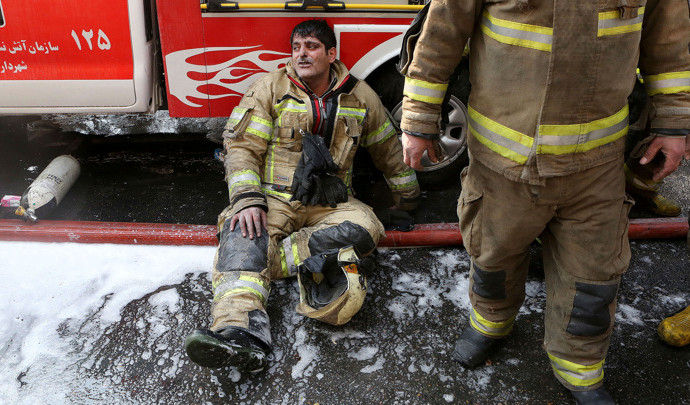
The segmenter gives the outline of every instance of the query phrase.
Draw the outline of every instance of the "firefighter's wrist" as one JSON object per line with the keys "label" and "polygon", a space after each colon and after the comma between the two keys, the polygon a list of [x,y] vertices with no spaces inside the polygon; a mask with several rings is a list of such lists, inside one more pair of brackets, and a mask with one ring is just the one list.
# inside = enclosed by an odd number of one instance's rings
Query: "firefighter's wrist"
{"label": "firefighter's wrist", "polygon": [[679,129],[657,128],[652,128],[649,133],[658,137],[677,138],[684,138],[690,134],[690,129]]}
{"label": "firefighter's wrist", "polygon": [[426,133],[403,130],[403,133],[414,137],[421,138],[428,140],[438,140],[441,138],[440,137],[439,133]]}

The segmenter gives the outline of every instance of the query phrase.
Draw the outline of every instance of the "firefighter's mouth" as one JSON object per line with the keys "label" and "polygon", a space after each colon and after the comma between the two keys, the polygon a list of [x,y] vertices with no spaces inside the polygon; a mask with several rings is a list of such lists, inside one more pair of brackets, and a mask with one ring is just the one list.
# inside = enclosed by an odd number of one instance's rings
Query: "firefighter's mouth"
{"label": "firefighter's mouth", "polygon": [[298,66],[299,66],[304,68],[312,66],[312,62],[310,61],[298,61]]}

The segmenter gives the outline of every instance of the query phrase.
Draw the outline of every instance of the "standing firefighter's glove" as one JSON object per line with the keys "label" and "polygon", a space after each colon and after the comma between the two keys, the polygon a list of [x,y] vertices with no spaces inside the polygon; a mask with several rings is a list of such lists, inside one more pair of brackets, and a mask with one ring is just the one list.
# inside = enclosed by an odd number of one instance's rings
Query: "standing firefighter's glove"
{"label": "standing firefighter's glove", "polygon": [[348,197],[346,185],[336,175],[339,168],[334,162],[322,137],[305,132],[300,130],[302,134],[302,141],[303,151],[293,178],[292,188],[293,194],[291,201],[299,200],[304,205],[329,205],[334,209],[338,203],[347,201]]}

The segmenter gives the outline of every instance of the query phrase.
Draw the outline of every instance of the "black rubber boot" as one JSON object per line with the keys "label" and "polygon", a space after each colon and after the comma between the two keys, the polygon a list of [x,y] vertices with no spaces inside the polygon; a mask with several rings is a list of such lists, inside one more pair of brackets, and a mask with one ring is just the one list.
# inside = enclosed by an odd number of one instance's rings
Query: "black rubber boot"
{"label": "black rubber boot", "polygon": [[452,355],[453,359],[467,368],[474,368],[482,363],[492,348],[502,339],[489,337],[480,333],[469,325],[462,333],[456,344]]}
{"label": "black rubber boot", "polygon": [[207,329],[198,329],[189,334],[185,343],[186,352],[192,361],[201,366],[211,368],[217,368],[229,366],[236,367],[239,371],[258,372],[265,368],[267,364],[266,354],[271,350],[258,339],[242,329],[229,327],[214,332]]}
{"label": "black rubber boot", "polygon": [[602,386],[594,390],[584,391],[570,391],[576,401],[576,404],[581,405],[615,405],[615,403],[609,392]]}

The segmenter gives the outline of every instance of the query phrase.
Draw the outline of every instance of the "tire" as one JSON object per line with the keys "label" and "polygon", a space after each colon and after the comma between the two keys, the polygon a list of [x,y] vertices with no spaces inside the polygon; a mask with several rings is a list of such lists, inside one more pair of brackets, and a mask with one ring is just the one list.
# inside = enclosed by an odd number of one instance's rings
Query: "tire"
{"label": "tire", "polygon": [[[440,161],[435,163],[431,162],[425,154],[422,160],[423,170],[417,172],[417,176],[421,186],[426,189],[443,187],[452,183],[458,184],[461,170],[470,163],[467,152],[468,116],[466,105],[470,90],[468,61],[465,57],[454,73],[451,79],[450,91],[451,95],[444,109],[449,121],[442,126],[439,145],[443,152],[443,157]],[[397,125],[399,125],[402,114],[402,105],[404,78],[396,69],[394,62],[389,62],[378,69],[369,76],[366,81],[377,93],[385,107],[389,110]]]}

